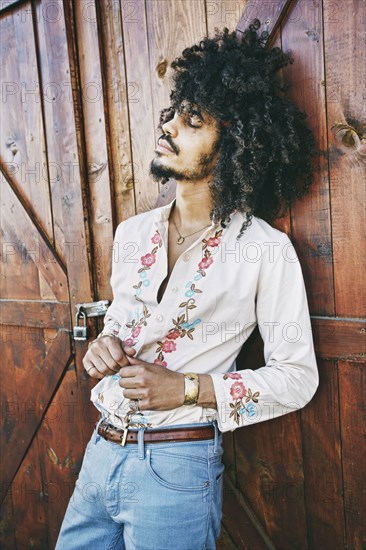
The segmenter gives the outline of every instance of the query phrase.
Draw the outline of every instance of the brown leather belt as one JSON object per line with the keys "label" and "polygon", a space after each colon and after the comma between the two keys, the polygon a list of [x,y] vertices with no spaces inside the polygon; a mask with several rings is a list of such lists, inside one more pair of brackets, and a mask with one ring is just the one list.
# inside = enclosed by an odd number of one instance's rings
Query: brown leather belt
{"label": "brown leather belt", "polygon": [[[214,439],[214,426],[198,427],[177,428],[171,429],[167,428],[163,429],[156,429],[152,430],[146,429],[144,431],[144,442],[148,443],[171,442],[188,441]],[[123,428],[117,428],[103,420],[98,427],[98,434],[108,441],[114,442],[123,446],[124,445],[123,440],[127,443],[138,443],[138,429],[128,429],[127,434]]]}

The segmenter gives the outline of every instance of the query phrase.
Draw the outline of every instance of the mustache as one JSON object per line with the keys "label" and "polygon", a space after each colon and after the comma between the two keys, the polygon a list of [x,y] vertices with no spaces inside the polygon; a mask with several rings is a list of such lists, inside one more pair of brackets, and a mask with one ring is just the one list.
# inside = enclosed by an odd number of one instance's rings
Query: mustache
{"label": "mustache", "polygon": [[176,147],[174,143],[172,141],[169,135],[161,134],[158,139],[158,144],[161,138],[162,139],[166,141],[170,146],[175,153],[177,153],[179,152]]}

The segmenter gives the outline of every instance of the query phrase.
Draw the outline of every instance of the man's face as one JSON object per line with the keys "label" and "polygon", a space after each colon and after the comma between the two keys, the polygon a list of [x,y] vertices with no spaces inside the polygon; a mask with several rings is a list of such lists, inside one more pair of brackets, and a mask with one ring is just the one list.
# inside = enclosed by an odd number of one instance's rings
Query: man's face
{"label": "man's face", "polygon": [[[162,134],[159,138],[157,147],[155,151],[156,155],[150,165],[150,172],[156,180],[162,177],[173,178],[177,180],[185,180],[198,181],[210,175],[217,161],[219,138],[218,121],[206,112],[201,110],[194,104],[184,101],[181,105],[183,111],[181,115],[176,111],[173,118],[162,125]],[[170,148],[171,150],[166,149],[164,145]]]}

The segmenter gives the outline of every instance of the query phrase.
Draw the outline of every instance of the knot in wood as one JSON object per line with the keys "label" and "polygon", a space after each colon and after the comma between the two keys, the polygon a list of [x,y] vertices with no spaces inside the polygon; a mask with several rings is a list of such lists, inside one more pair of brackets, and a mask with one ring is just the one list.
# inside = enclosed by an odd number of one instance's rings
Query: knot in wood
{"label": "knot in wood", "polygon": [[163,78],[165,76],[167,69],[168,65],[168,61],[165,59],[163,59],[163,60],[159,62],[156,68],[158,75],[159,78]]}

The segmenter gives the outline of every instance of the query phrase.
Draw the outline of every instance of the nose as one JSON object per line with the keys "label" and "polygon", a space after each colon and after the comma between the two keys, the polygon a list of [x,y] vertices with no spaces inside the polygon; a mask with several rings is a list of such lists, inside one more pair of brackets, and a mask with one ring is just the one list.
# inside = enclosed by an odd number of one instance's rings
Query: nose
{"label": "nose", "polygon": [[177,128],[178,116],[179,116],[177,112],[175,112],[174,117],[168,121],[167,121],[162,125],[162,129],[163,133],[174,137],[175,136],[177,135]]}

